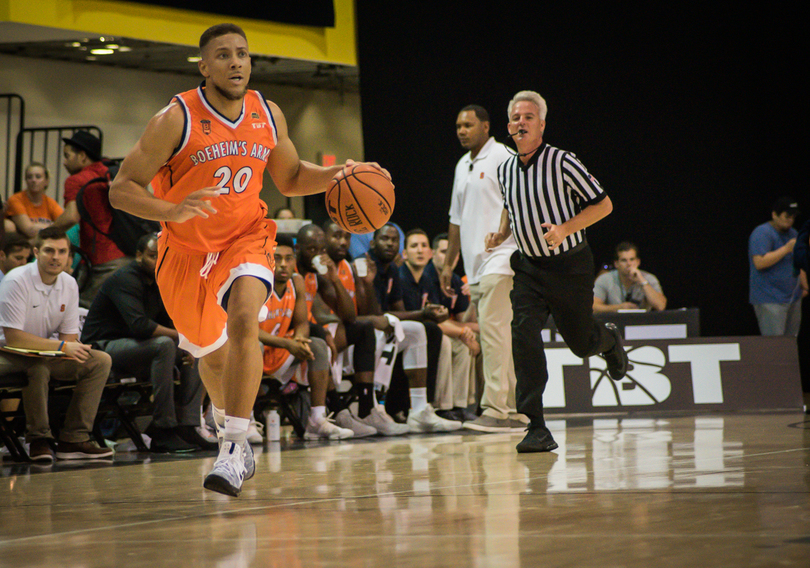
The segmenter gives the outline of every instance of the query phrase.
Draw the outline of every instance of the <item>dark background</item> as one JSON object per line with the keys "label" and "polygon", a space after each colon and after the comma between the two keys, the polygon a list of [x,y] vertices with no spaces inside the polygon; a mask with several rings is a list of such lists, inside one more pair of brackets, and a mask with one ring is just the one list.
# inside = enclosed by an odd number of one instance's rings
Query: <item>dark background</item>
{"label": "dark background", "polygon": [[455,136],[455,120],[461,107],[474,102],[487,108],[492,118],[491,131],[500,142],[506,139],[506,107],[515,91],[537,90],[549,104],[544,141],[575,153],[608,192],[614,204],[614,213],[587,231],[598,264],[612,261],[615,244],[624,239],[638,243],[643,268],[659,276],[671,308],[700,307],[703,335],[747,335],[759,332],[748,299],[747,239],[754,227],[770,219],[770,206],[780,194],[797,197],[804,212],[810,207],[803,169],[805,112],[799,110],[800,83],[807,67],[806,42],[799,43],[799,16],[752,8],[703,6],[689,11],[676,4],[639,12],[626,7],[605,7],[579,12],[569,4],[549,7],[550,3],[494,4],[483,10],[471,5],[446,16],[426,7],[393,8],[389,3],[357,0],[358,43],[365,158],[389,168],[398,191],[394,221],[407,230],[419,226],[432,235],[445,230],[455,164],[464,153]]}

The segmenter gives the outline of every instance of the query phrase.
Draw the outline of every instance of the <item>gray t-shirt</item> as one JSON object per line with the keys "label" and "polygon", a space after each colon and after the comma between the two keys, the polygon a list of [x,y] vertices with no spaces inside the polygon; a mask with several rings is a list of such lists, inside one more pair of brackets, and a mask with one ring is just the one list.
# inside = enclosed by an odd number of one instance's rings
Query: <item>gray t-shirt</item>
{"label": "gray t-shirt", "polygon": [[[612,305],[616,305],[628,301],[638,304],[640,309],[650,310],[651,307],[645,296],[642,284],[635,284],[628,288],[624,287],[621,282],[618,270],[612,270],[601,275],[596,279],[594,287],[594,297],[602,300],[605,304]],[[661,286],[658,280],[653,274],[640,270],[645,280],[657,291],[663,294]]]}

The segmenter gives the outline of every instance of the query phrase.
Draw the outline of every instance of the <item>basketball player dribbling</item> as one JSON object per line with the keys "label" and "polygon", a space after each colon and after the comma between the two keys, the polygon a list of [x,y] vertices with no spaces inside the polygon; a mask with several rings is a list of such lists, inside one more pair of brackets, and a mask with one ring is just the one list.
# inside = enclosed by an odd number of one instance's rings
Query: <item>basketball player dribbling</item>
{"label": "basketball player dribbling", "polygon": [[[163,229],[158,242],[159,253],[156,278],[166,307],[180,335],[180,347],[200,359],[200,373],[213,404],[221,450],[211,472],[205,477],[204,488],[238,497],[244,480],[252,476],[256,467],[245,435],[262,374],[262,357],[258,336],[260,310],[272,289],[276,224],[266,218],[267,209],[260,199],[263,171],[266,167],[282,194],[287,196],[323,193],[343,166],[321,167],[301,160],[289,136],[285,119],[279,107],[248,87],[252,65],[243,29],[233,24],[218,24],[201,35],[199,69],[205,80],[198,88],[176,95],[167,107],[157,113],[123,163],[109,191],[112,205],[142,218],[161,221]],[[146,189],[151,182],[155,195]]]}

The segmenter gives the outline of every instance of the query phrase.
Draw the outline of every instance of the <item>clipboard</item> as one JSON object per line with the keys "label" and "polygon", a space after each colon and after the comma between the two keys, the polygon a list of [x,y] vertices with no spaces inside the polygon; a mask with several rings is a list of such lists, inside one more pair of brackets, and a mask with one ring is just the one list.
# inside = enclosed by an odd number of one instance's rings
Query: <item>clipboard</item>
{"label": "clipboard", "polygon": [[20,355],[32,357],[63,357],[67,354],[62,351],[29,349],[12,347],[8,346],[0,347],[0,351]]}

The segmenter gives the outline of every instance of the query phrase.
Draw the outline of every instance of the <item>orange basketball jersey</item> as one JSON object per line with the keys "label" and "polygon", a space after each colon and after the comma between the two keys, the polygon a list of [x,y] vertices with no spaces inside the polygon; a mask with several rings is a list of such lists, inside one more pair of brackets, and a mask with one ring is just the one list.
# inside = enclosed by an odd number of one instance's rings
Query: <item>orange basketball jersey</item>
{"label": "orange basketball jersey", "polygon": [[315,319],[312,312],[314,298],[318,291],[318,286],[317,275],[313,272],[308,272],[304,277],[307,309],[309,321],[312,323],[316,323]]}
{"label": "orange basketball jersey", "polygon": [[[286,289],[283,295],[279,298],[275,289],[274,289],[265,305],[268,310],[267,319],[260,323],[261,329],[277,337],[291,337],[294,331],[290,329],[296,300],[295,287],[292,278],[287,283]],[[265,374],[272,374],[282,366],[290,354],[288,350],[264,346],[263,367]]]}
{"label": "orange basketball jersey", "polygon": [[355,310],[357,310],[356,289],[354,277],[351,266],[347,260],[343,258],[337,266],[338,275],[344,287],[353,301],[355,306]]}
{"label": "orange basketball jersey", "polygon": [[235,121],[228,120],[207,102],[202,85],[196,89],[176,95],[173,100],[182,107],[185,119],[181,143],[152,181],[155,196],[177,204],[191,193],[202,188],[218,186],[223,188],[224,194],[213,202],[218,212],[206,218],[196,217],[183,223],[162,223],[172,242],[198,252],[209,253],[223,251],[242,234],[265,220],[266,206],[260,199],[263,175],[269,155],[277,143],[276,125],[266,100],[256,91],[248,90],[243,100],[242,112]]}

